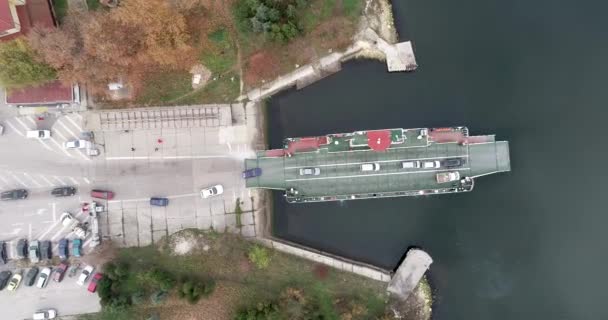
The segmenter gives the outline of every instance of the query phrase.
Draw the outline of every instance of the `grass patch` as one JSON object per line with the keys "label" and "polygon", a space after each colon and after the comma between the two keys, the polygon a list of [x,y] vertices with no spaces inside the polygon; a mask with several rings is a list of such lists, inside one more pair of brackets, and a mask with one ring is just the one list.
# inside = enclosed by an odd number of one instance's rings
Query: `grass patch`
{"label": "grass patch", "polygon": [[67,14],[68,10],[68,0],[53,0],[52,2],[54,11],[56,16],[56,18],[60,24],[63,20]]}
{"label": "grass patch", "polygon": [[99,1],[100,0],[86,0],[86,2],[88,10],[93,11],[95,11],[101,8],[102,7]]}
{"label": "grass patch", "polygon": [[232,69],[236,63],[237,55],[237,51],[228,31],[224,28],[220,28],[208,35],[208,39],[211,45],[208,49],[203,52],[200,57],[201,63],[207,67],[214,75],[220,75]]}
{"label": "grass patch", "polygon": [[331,16],[333,12],[336,5],[336,0],[324,0],[322,1],[321,14],[321,19],[326,19]]}
{"label": "grass patch", "polygon": [[237,198],[236,201],[235,211],[236,223],[236,227],[239,229],[241,229],[242,225],[242,220],[241,222],[242,215],[242,211],[240,198]]}
{"label": "grass patch", "polygon": [[344,10],[344,14],[349,17],[354,18],[358,17],[361,13],[362,12],[363,0],[342,0],[343,10]]}
{"label": "grass patch", "polygon": [[240,81],[238,75],[233,72],[229,72],[219,77],[212,76],[212,79],[208,82],[206,86],[198,90],[173,101],[174,103],[183,104],[225,103],[234,101],[240,95]]}
{"label": "grass patch", "polygon": [[174,100],[191,92],[192,91],[191,82],[192,77],[188,72],[180,71],[168,71],[164,72],[160,71],[146,75],[144,82],[143,87],[138,95],[137,101],[138,103],[154,105],[155,104],[166,103],[170,103]]}

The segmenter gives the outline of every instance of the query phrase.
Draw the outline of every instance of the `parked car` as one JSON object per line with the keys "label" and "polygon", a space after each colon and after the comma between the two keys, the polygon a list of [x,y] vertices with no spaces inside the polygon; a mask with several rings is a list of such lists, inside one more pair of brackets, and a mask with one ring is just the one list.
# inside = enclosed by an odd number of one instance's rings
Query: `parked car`
{"label": "parked car", "polygon": [[65,142],[64,145],[65,149],[84,149],[91,148],[92,144],[90,141],[80,139],[78,140],[73,140]]}
{"label": "parked car", "polygon": [[316,167],[311,167],[307,168],[302,168],[299,170],[299,174],[302,175],[320,175],[320,168]]}
{"label": "parked car", "polygon": [[217,185],[202,189],[200,193],[202,198],[204,199],[222,194],[224,190],[222,185]]}
{"label": "parked car", "polygon": [[100,190],[92,190],[91,193],[91,197],[100,199],[111,200],[114,198],[114,194],[112,191]]}
{"label": "parked car", "polygon": [[403,161],[402,164],[402,168],[405,169],[409,169],[420,168],[421,166],[421,165],[420,161],[416,160],[412,161]]}
{"label": "parked car", "polygon": [[81,238],[85,238],[86,236],[86,230],[84,230],[78,221],[68,212],[64,212],[60,217],[60,221],[61,221],[63,226],[68,227],[72,228],[71,229],[76,235],[77,236]]}
{"label": "parked car", "polygon": [[158,197],[153,197],[151,198],[150,199],[150,205],[155,206],[166,206],[169,204],[169,200],[168,198]]}
{"label": "parked car", "polygon": [[32,286],[37,278],[38,273],[39,271],[38,267],[31,267],[33,268],[29,269],[25,276],[25,278],[24,282],[26,286]]}
{"label": "parked car", "polygon": [[19,259],[23,259],[27,257],[28,251],[27,239],[19,239],[17,243],[16,250],[16,254]]}
{"label": "parked car", "polygon": [[87,265],[82,271],[77,281],[77,284],[81,286],[85,283],[94,270],[94,267],[89,265]]}
{"label": "parked car", "polygon": [[42,242],[41,240],[40,251],[41,259],[43,260],[47,260],[52,259],[52,246],[51,241],[47,240],[43,240]]}
{"label": "parked car", "polygon": [[36,311],[33,315],[33,320],[44,320],[55,319],[57,315],[57,314],[56,310],[52,309],[48,309],[46,310],[42,310]]}
{"label": "parked car", "polygon": [[242,172],[242,178],[245,179],[256,177],[261,175],[262,173],[262,169],[260,168],[251,168],[253,169],[249,169]]}
{"label": "parked car", "polygon": [[455,171],[453,172],[441,172],[436,174],[436,179],[437,183],[445,183],[459,180],[460,176],[459,172]]}
{"label": "parked car", "polygon": [[24,189],[15,189],[13,190],[5,191],[0,194],[0,198],[2,201],[13,200],[26,199],[28,196],[28,191]]}
{"label": "parked car", "polygon": [[66,260],[68,257],[68,240],[66,239],[61,239],[58,246],[59,256],[61,260]]}
{"label": "parked car", "polygon": [[39,241],[33,240],[35,241],[31,241],[29,247],[29,258],[32,263],[36,263],[39,262],[40,258],[39,247]]}
{"label": "parked car", "polygon": [[53,280],[56,282],[61,282],[63,279],[66,272],[68,268],[68,264],[66,263],[61,263],[55,270],[55,272],[53,276]]}
{"label": "parked car", "polygon": [[51,136],[51,131],[49,130],[30,130],[26,132],[26,136],[27,138],[44,139],[49,139]]}
{"label": "parked car", "polygon": [[82,240],[78,238],[72,240],[72,253],[74,257],[81,257],[81,252]]}
{"label": "parked car", "polygon": [[464,162],[462,158],[450,158],[442,161],[441,164],[444,167],[448,168],[452,168],[461,167],[462,166]]}
{"label": "parked car", "polygon": [[6,264],[8,260],[7,255],[6,248],[6,244],[4,241],[0,241],[0,264]]}
{"label": "parked car", "polygon": [[3,271],[1,272],[0,273],[0,290],[3,290],[6,286],[8,282],[11,277],[12,273],[9,271]]}
{"label": "parked car", "polygon": [[87,289],[88,291],[93,293],[95,292],[99,281],[103,278],[103,274],[101,273],[96,273],[92,278],[90,283],[89,284]]}
{"label": "parked car", "polygon": [[55,188],[51,191],[51,195],[55,196],[56,197],[63,197],[72,196],[76,194],[76,188],[71,186],[64,186],[66,187],[61,187]]}
{"label": "parked car", "polygon": [[378,171],[380,170],[380,166],[379,163],[375,162],[373,163],[365,163],[361,164],[361,171]]}
{"label": "parked car", "polygon": [[15,273],[10,280],[8,284],[7,289],[9,291],[14,291],[18,288],[20,284],[22,279],[22,275],[19,273]]}
{"label": "parked car", "polygon": [[440,166],[440,161],[436,160],[434,161],[424,161],[423,164],[423,168],[426,169],[435,168],[439,168]]}
{"label": "parked car", "polygon": [[38,280],[36,282],[36,287],[41,289],[45,287],[48,283],[51,273],[51,269],[47,267],[44,267],[40,272],[38,276]]}

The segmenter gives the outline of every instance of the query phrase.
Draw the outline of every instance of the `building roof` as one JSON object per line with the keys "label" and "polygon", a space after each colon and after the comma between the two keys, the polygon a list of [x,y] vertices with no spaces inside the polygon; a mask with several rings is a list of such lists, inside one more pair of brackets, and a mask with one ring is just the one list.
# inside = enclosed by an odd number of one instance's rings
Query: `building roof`
{"label": "building roof", "polygon": [[0,0],[0,32],[6,31],[11,29],[14,28],[15,24],[11,13],[8,0]]}
{"label": "building roof", "polygon": [[7,92],[6,99],[6,103],[16,105],[41,104],[46,104],[69,103],[73,101],[73,87],[64,85],[59,81],[58,80],[39,86],[27,87],[19,89],[13,89]]}
{"label": "building roof", "polygon": [[[52,13],[51,5],[48,0],[28,0],[25,5],[16,5],[17,16],[19,20],[15,22],[12,18],[8,2],[10,0],[0,0],[0,32],[14,28],[15,23],[19,23],[20,31],[16,33],[1,37],[0,38],[1,41],[11,40],[17,37],[28,33],[33,26],[38,26],[50,28],[55,28],[55,22]],[[7,14],[10,20],[10,24],[8,24],[8,20],[5,16]]]}

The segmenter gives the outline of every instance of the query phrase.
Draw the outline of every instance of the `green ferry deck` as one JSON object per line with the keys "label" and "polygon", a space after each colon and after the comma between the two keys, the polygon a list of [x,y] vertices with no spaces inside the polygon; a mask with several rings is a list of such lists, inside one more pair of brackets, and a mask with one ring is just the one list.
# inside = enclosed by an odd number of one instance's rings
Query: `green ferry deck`
{"label": "green ferry deck", "polygon": [[[507,141],[495,141],[494,135],[470,136],[466,127],[373,130],[323,136],[284,139],[284,149],[258,151],[256,159],[245,159],[245,169],[261,168],[261,175],[246,180],[246,187],[284,190],[287,202],[309,202],[439,194],[471,191],[474,186],[474,179],[481,176],[510,171],[509,147]],[[437,173],[451,173],[456,179],[446,182],[438,182]],[[362,164],[374,164],[374,169],[363,171]],[[404,168],[403,162],[416,163],[416,167]],[[454,159],[458,159],[456,166],[448,164]],[[309,169],[307,175],[301,169]]]}

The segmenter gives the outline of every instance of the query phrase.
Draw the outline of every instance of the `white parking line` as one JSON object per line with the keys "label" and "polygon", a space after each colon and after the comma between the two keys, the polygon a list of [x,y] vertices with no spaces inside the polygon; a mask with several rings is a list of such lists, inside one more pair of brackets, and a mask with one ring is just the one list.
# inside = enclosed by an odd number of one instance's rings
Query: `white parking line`
{"label": "white parking line", "polygon": [[82,128],[68,116],[63,117],[66,119],[74,125],[74,126],[78,128],[78,131],[82,131]]}
{"label": "white parking line", "polygon": [[67,155],[69,157],[74,157],[68,152],[67,151],[63,146],[52,137],[51,137],[50,141],[52,141],[57,147],[58,148],[63,151],[63,153]]}
{"label": "white parking line", "polygon": [[59,221],[57,221],[54,223],[49,227],[48,227],[46,231],[41,234],[42,235],[37,236],[37,239],[44,239],[44,237],[54,229],[55,229],[55,227],[59,225]]}
{"label": "white parking line", "polygon": [[57,221],[56,214],[56,204],[54,203],[52,203],[52,210],[53,222],[56,222]]}
{"label": "white parking line", "polygon": [[78,181],[75,179],[71,177],[67,177],[76,185],[79,185]]}
{"label": "white parking line", "polygon": [[77,139],[78,137],[78,135],[74,134],[74,132],[72,131],[65,125],[63,123],[60,118],[58,121],[57,119],[57,123],[58,123],[67,131],[72,135],[74,139]]}
{"label": "white parking line", "polygon": [[90,184],[90,180],[85,177],[83,177],[83,180],[88,184]]}
{"label": "white parking line", "polygon": [[43,146],[45,148],[51,151],[53,151],[53,149],[48,146],[42,139],[38,138],[36,140],[40,142]]}
{"label": "white parking line", "polygon": [[40,178],[41,178],[51,187],[55,186],[54,185],[52,182],[45,177],[41,175],[40,174]]}
{"label": "white parking line", "polygon": [[42,187],[42,184],[39,183],[34,179],[27,173],[23,173],[24,176],[34,182],[38,187]]}
{"label": "white parking line", "polygon": [[32,239],[32,224],[29,224],[28,239],[30,242]]}
{"label": "white parking line", "polygon": [[60,184],[61,185],[68,185],[56,176],[53,176],[53,179],[57,180]]}
{"label": "white parking line", "polygon": [[23,133],[18,129],[8,120],[4,122],[6,123],[5,124],[9,125],[13,130],[21,136],[24,136],[24,133]]}
{"label": "white parking line", "polygon": [[0,176],[0,180],[2,180],[5,184],[10,185],[10,181],[5,178],[2,176]]}
{"label": "white parking line", "polygon": [[9,173],[17,182],[26,187],[28,187],[28,185],[27,185],[22,181],[14,174],[11,172]]}
{"label": "white parking line", "polygon": [[79,155],[84,159],[88,161],[91,161],[91,159],[83,153],[84,151],[80,149],[76,150]]}
{"label": "white parking line", "polygon": [[14,118],[14,120],[15,120],[22,126],[27,130],[25,131],[28,131],[32,129],[28,126],[18,118]]}
{"label": "white parking line", "polygon": [[28,117],[24,118],[28,120],[29,120],[33,126],[36,126],[36,122],[32,119],[34,118]]}

